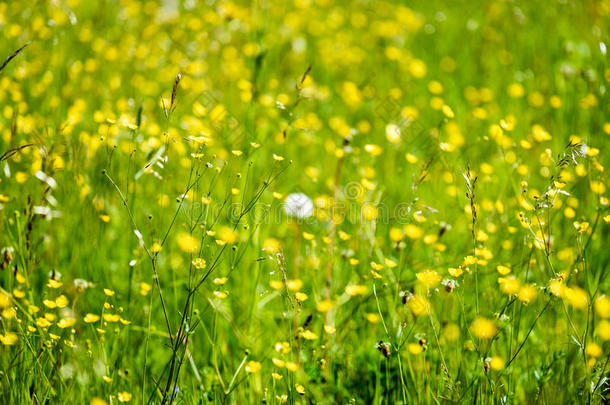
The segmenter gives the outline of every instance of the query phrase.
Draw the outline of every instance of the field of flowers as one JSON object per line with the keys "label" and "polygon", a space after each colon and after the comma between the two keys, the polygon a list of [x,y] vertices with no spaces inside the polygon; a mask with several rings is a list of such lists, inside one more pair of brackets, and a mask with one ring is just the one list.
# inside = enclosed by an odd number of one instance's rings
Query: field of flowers
{"label": "field of flowers", "polygon": [[0,403],[5,404],[348,404],[585,404],[610,402],[610,205],[609,174],[610,0],[385,1],[361,0],[0,0]]}

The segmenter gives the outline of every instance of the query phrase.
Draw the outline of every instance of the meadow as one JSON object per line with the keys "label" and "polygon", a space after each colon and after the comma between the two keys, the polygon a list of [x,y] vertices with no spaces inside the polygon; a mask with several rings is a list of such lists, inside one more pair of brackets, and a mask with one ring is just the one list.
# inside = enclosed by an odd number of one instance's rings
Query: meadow
{"label": "meadow", "polygon": [[608,177],[610,137],[609,83],[610,0],[385,1],[359,0],[0,0],[0,404],[460,404],[601,404],[610,401],[610,206]]}

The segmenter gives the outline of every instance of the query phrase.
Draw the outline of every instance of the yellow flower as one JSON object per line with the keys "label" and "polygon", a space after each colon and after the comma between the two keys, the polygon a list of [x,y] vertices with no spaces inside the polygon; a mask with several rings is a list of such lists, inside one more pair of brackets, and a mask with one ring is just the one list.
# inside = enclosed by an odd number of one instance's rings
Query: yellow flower
{"label": "yellow flower", "polygon": [[598,315],[602,317],[603,318],[610,318],[610,299],[609,297],[605,295],[600,295],[595,301],[595,309]]}
{"label": "yellow flower", "polygon": [[535,299],[537,295],[537,289],[533,286],[529,284],[527,284],[520,288],[517,295],[518,299],[524,303],[524,304],[528,304],[529,303]]}
{"label": "yellow flower", "polygon": [[105,295],[108,296],[112,296],[116,293],[114,291],[110,289],[104,288],[103,290]]}
{"label": "yellow flower", "polygon": [[274,254],[278,253],[281,249],[281,243],[278,239],[272,238],[267,238],[263,243],[263,249],[266,253],[270,254]]}
{"label": "yellow flower", "polygon": [[374,324],[379,322],[380,318],[378,314],[374,313],[367,313],[366,312],[365,317],[369,322]]}
{"label": "yellow flower", "polygon": [[63,284],[63,283],[53,279],[49,279],[49,281],[47,285],[50,288],[56,289],[61,287]]}
{"label": "yellow flower", "polygon": [[0,292],[0,308],[5,308],[9,306],[11,302],[10,295],[6,292],[2,290]]}
{"label": "yellow flower", "polygon": [[510,273],[511,271],[510,267],[505,266],[501,265],[498,265],[496,268],[499,274],[504,275],[506,275]]}
{"label": "yellow flower", "polygon": [[500,357],[498,356],[494,356],[490,359],[489,363],[492,369],[496,370],[500,370],[504,368],[505,364],[504,360]]}
{"label": "yellow flower", "polygon": [[75,318],[64,318],[60,320],[57,325],[58,326],[63,329],[69,327],[73,326],[75,324],[76,320]]}
{"label": "yellow flower", "polygon": [[597,334],[602,340],[606,341],[610,340],[610,322],[606,320],[603,320],[598,323],[597,328]]}
{"label": "yellow flower", "polygon": [[300,292],[296,292],[295,295],[295,297],[298,301],[303,302],[307,300],[308,298],[307,294]]}
{"label": "yellow flower", "polygon": [[319,312],[327,312],[332,309],[332,308],[334,305],[332,301],[328,300],[323,300],[318,303],[316,307]]}
{"label": "yellow flower", "polygon": [[411,311],[415,316],[428,315],[430,312],[430,304],[428,300],[423,296],[419,294],[415,294],[415,295],[411,297],[408,301],[408,306]]}
{"label": "yellow flower", "polygon": [[303,285],[303,284],[302,280],[298,279],[293,279],[295,280],[288,280],[287,283],[287,288],[292,291],[297,291],[301,289]]}
{"label": "yellow flower", "polygon": [[219,231],[219,236],[222,241],[229,244],[233,244],[238,241],[238,239],[239,235],[232,228],[226,227],[222,227]]}
{"label": "yellow flower", "polygon": [[120,315],[116,314],[105,313],[103,316],[104,321],[114,323],[119,321],[120,319]]}
{"label": "yellow flower", "polygon": [[345,291],[348,295],[352,296],[363,295],[367,293],[368,289],[368,287],[364,285],[350,285],[346,286]]}
{"label": "yellow flower", "polygon": [[519,291],[520,283],[518,279],[513,276],[507,277],[501,277],[497,280],[501,290],[504,294],[511,295],[515,294]]}
{"label": "yellow flower", "polygon": [[423,347],[420,344],[416,343],[409,343],[408,345],[408,349],[411,354],[415,355],[419,354],[423,351]]}
{"label": "yellow flower", "polygon": [[566,299],[570,305],[577,309],[584,309],[588,305],[589,299],[588,294],[582,288],[576,287],[571,288],[566,286],[564,290],[564,295]]}
{"label": "yellow flower", "polygon": [[455,115],[453,111],[449,106],[445,104],[445,105],[442,106],[442,111],[444,115],[448,118],[454,118]]}
{"label": "yellow flower", "polygon": [[204,269],[206,266],[206,262],[204,259],[200,258],[196,258],[192,260],[192,264],[197,270]]}
{"label": "yellow flower", "polygon": [[66,296],[65,295],[61,295],[56,298],[55,303],[58,308],[63,308],[67,306],[69,302]]}
{"label": "yellow flower", "polygon": [[56,302],[52,300],[45,299],[44,301],[43,299],[43,304],[47,307],[51,309],[56,308],[57,306]]}
{"label": "yellow flower", "polygon": [[100,317],[99,315],[88,313],[84,318],[84,322],[89,323],[94,323],[99,321]]}
{"label": "yellow flower", "polygon": [[246,372],[251,373],[255,373],[261,370],[261,363],[257,361],[250,361],[246,364],[245,368]]}
{"label": "yellow flower", "polygon": [[228,280],[228,278],[226,277],[222,277],[220,278],[215,278],[213,281],[214,284],[217,285],[225,285]]}
{"label": "yellow flower", "polygon": [[307,340],[314,340],[318,339],[318,335],[314,333],[309,330],[306,330],[301,333],[301,335],[302,337]]}
{"label": "yellow flower", "polygon": [[2,344],[7,346],[14,345],[18,342],[18,335],[13,332],[6,332],[4,335],[0,334],[0,341]]}
{"label": "yellow flower", "polygon": [[149,295],[147,294],[151,291],[152,287],[151,285],[145,282],[140,282],[140,294],[144,296]]}
{"label": "yellow flower", "polygon": [[404,226],[405,235],[409,238],[414,240],[422,237],[424,232],[421,228],[414,224],[408,224]]}
{"label": "yellow flower", "polygon": [[194,237],[190,234],[183,232],[177,236],[178,244],[179,248],[184,252],[188,253],[192,253],[196,252],[199,248],[199,241]]}
{"label": "yellow flower", "polygon": [[494,336],[497,331],[497,327],[495,321],[479,316],[472,322],[471,327],[472,332],[477,338],[482,339],[490,339]]}
{"label": "yellow flower", "polygon": [[48,327],[52,324],[46,318],[39,317],[36,321],[37,326],[44,328]]}
{"label": "yellow flower", "polygon": [[463,271],[461,267],[457,267],[459,268],[449,268],[448,271],[450,275],[457,278],[458,277],[463,274]]}
{"label": "yellow flower", "polygon": [[301,395],[304,395],[305,393],[305,389],[303,385],[297,384],[296,383],[295,388],[296,392]]}
{"label": "yellow flower", "polygon": [[122,392],[117,393],[119,402],[127,402],[131,401],[132,397],[132,394],[126,391],[122,391]]}
{"label": "yellow flower", "polygon": [[602,349],[599,345],[594,342],[589,342],[586,347],[586,354],[591,357],[600,357],[603,353]]}
{"label": "yellow flower", "polygon": [[432,288],[436,286],[440,282],[442,277],[434,270],[425,270],[425,271],[417,273],[416,276],[419,281],[428,288]]}

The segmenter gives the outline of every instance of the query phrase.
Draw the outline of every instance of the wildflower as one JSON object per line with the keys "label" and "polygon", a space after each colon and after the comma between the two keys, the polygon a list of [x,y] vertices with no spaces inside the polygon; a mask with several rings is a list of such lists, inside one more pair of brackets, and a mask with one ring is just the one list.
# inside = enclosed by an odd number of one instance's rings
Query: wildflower
{"label": "wildflower", "polygon": [[331,310],[333,306],[334,306],[332,301],[328,300],[323,300],[319,302],[316,307],[319,312],[327,312]]}
{"label": "wildflower", "polygon": [[318,335],[314,333],[309,330],[306,330],[301,333],[301,335],[302,337],[307,340],[314,340],[318,339]]}
{"label": "wildflower", "polygon": [[221,278],[215,278],[213,281],[214,284],[217,285],[225,285],[228,280],[228,278],[227,277],[223,277]]}
{"label": "wildflower", "polygon": [[206,262],[204,259],[200,258],[196,258],[192,260],[192,264],[197,270],[204,269],[206,266]]}
{"label": "wildflower", "polygon": [[245,368],[246,372],[251,373],[257,373],[261,368],[261,363],[257,361],[249,361],[248,363],[247,361]]}
{"label": "wildflower", "polygon": [[458,277],[463,274],[463,271],[461,267],[457,267],[459,268],[449,268],[448,271],[450,275],[457,278]]}
{"label": "wildflower", "polygon": [[513,276],[507,277],[501,277],[497,279],[499,285],[500,283],[500,288],[503,293],[507,295],[513,295],[518,292],[520,287],[520,281]]}
{"label": "wildflower", "polygon": [[44,328],[49,327],[51,324],[52,323],[45,318],[41,317],[38,317],[36,321],[37,326]]}
{"label": "wildflower", "polygon": [[69,327],[73,326],[75,324],[76,320],[75,318],[64,318],[60,320],[57,325],[58,326],[63,329]]}
{"label": "wildflower", "polygon": [[18,336],[16,333],[12,332],[7,332],[4,334],[0,334],[0,343],[7,346],[14,345],[19,341]]}
{"label": "wildflower", "polygon": [[504,361],[501,357],[497,356],[493,356],[490,360],[489,358],[489,363],[490,365],[493,370],[499,370],[503,369],[505,365]]}
{"label": "wildflower", "polygon": [[603,341],[607,341],[610,340],[610,321],[604,320],[603,320],[598,323],[597,328],[597,334]]}
{"label": "wildflower", "polygon": [[218,234],[220,239],[225,243],[229,244],[233,244],[238,241],[239,236],[237,232],[235,232],[232,228],[228,227],[225,226],[220,229]]}
{"label": "wildflower", "polygon": [[63,295],[58,296],[55,301],[55,304],[57,308],[63,308],[67,306],[69,302],[66,296],[62,294]]}
{"label": "wildflower", "polygon": [[140,282],[140,294],[144,296],[149,295],[147,294],[151,291],[152,287],[151,285],[145,282]]}
{"label": "wildflower", "polygon": [[104,321],[112,323],[118,322],[120,319],[120,315],[117,314],[105,313],[103,316]]}
{"label": "wildflower", "polygon": [[597,314],[603,318],[610,318],[610,299],[608,296],[604,295],[600,295],[595,301],[595,309]]}
{"label": "wildflower", "polygon": [[182,232],[178,236],[177,241],[178,239],[178,245],[180,249],[184,252],[188,253],[192,253],[196,252],[199,248],[199,241],[194,237],[190,234]]}
{"label": "wildflower", "polygon": [[304,386],[300,384],[296,384],[295,387],[296,392],[301,395],[303,395],[305,394],[305,390]]}
{"label": "wildflower", "polygon": [[295,297],[299,302],[303,302],[307,300],[308,298],[307,294],[301,292],[297,292],[295,293]]}
{"label": "wildflower", "polygon": [[303,285],[303,281],[299,279],[294,279],[296,280],[288,280],[287,283],[287,288],[292,291],[297,291],[301,289]]}
{"label": "wildflower", "polygon": [[100,317],[99,315],[88,313],[84,318],[84,322],[89,323],[94,323],[99,321]]}
{"label": "wildflower", "polygon": [[520,301],[527,305],[528,304],[536,298],[537,294],[537,289],[533,286],[529,284],[522,286],[519,290],[517,296]]}
{"label": "wildflower", "polygon": [[586,354],[591,357],[600,357],[603,353],[602,349],[597,343],[593,342],[589,342],[586,347]]}
{"label": "wildflower", "polygon": [[127,402],[131,401],[132,397],[132,394],[126,391],[122,391],[122,392],[117,393],[119,402]]}
{"label": "wildflower", "polygon": [[263,251],[264,251],[269,254],[275,254],[281,251],[281,243],[278,239],[272,238],[267,238],[263,243]]}
{"label": "wildflower", "polygon": [[412,224],[408,224],[404,226],[405,235],[409,238],[414,240],[417,239],[421,238],[423,235],[424,231],[416,225]]}
{"label": "wildflower", "polygon": [[367,313],[366,315],[365,313],[365,318],[371,323],[375,324],[379,322],[380,318],[378,314],[372,313]]}
{"label": "wildflower", "polygon": [[564,292],[564,296],[570,305],[577,309],[585,309],[589,301],[588,295],[585,290],[578,287],[568,288],[570,287],[565,287]]}
{"label": "wildflower", "polygon": [[423,296],[419,294],[415,294],[415,295],[409,298],[407,302],[410,310],[416,316],[428,315],[430,312],[430,304],[428,300]]}
{"label": "wildflower", "polygon": [[486,340],[490,339],[496,334],[497,328],[495,321],[479,316],[472,322],[471,327],[472,332],[477,338]]}
{"label": "wildflower", "polygon": [[432,288],[440,282],[442,278],[436,271],[432,270],[426,270],[416,274],[417,279],[425,286],[428,288]]}
{"label": "wildflower", "polygon": [[346,286],[345,291],[348,295],[353,296],[362,295],[366,294],[367,290],[368,290],[367,286],[363,285],[350,285]]}

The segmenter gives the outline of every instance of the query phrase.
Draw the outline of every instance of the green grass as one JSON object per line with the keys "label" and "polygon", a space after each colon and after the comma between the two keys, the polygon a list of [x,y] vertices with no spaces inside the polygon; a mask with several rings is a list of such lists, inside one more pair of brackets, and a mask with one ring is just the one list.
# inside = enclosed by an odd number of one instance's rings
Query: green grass
{"label": "green grass", "polygon": [[[7,403],[262,403],[550,403],[606,403],[609,394],[610,304],[608,279],[610,228],[607,169],[610,134],[608,37],[609,1],[524,1],[386,2],[317,0],[249,1],[0,1],[0,85],[0,397]],[[302,218],[286,215],[285,199],[303,192],[314,204],[312,215]]]}

